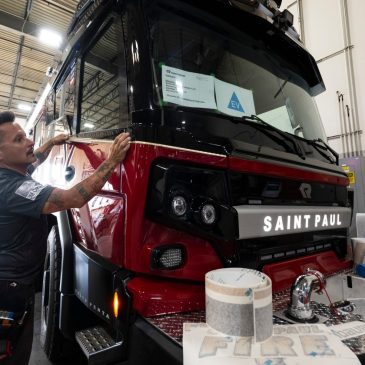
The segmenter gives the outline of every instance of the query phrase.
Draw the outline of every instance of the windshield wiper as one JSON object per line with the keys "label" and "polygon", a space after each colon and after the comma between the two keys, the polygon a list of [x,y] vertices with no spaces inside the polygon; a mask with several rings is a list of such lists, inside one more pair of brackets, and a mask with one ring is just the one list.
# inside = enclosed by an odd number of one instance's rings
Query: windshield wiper
{"label": "windshield wiper", "polygon": [[[334,163],[335,162],[338,166],[339,162],[339,157],[338,153],[331,148],[328,144],[321,139],[317,138],[318,139],[308,140],[308,143],[312,146],[324,157],[332,163]],[[323,151],[328,151],[334,156],[335,160],[330,156],[326,153]]]}
{"label": "windshield wiper", "polygon": [[[284,142],[285,146],[292,152],[296,153],[300,158],[304,159],[306,158],[299,144],[290,134],[279,129],[266,122],[257,116],[256,115],[252,115],[250,116],[244,116],[243,115],[242,120],[247,121],[252,121],[257,122],[265,126],[265,130],[266,132],[271,131],[275,132],[279,135],[285,139],[285,141],[280,142]],[[290,146],[286,141],[292,142],[291,143],[293,147]]]}

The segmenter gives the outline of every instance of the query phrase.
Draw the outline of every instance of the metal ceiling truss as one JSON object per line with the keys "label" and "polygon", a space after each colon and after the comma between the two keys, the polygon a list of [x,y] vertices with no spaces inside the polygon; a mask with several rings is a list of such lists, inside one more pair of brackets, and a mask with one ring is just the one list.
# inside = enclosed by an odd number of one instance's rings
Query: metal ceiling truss
{"label": "metal ceiling truss", "polygon": [[43,47],[39,42],[38,35],[46,20],[50,24],[57,23],[58,28],[65,33],[77,6],[78,0],[69,0],[65,1],[55,0],[18,0],[11,3],[4,0],[0,0],[0,29],[1,33],[0,42],[0,60],[1,64],[0,73],[3,77],[0,87],[0,101],[1,109],[13,109],[17,116],[24,118],[31,113],[18,110],[14,104],[23,102],[30,103],[34,106],[48,80],[45,75],[46,67],[55,62],[58,52],[49,47]]}
{"label": "metal ceiling truss", "polygon": [[94,115],[99,114],[100,114],[100,110],[104,109],[108,110],[106,107],[108,104],[119,98],[119,88],[117,85],[113,90],[106,95],[100,97],[100,99],[96,102],[92,104],[90,108],[84,111],[83,116],[84,119],[91,119]]}

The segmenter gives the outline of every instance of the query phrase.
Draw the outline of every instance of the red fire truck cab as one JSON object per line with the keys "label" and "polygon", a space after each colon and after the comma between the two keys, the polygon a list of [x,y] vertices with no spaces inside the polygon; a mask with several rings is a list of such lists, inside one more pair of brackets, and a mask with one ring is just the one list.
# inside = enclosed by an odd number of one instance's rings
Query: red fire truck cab
{"label": "red fire truck cab", "polygon": [[62,212],[51,218],[48,253],[43,276],[42,319],[41,340],[49,359],[58,358],[64,338],[76,338],[91,363],[182,364],[182,322],[187,321],[204,321],[204,276],[208,271],[223,267],[245,267],[264,271],[272,277],[274,295],[288,288],[296,277],[308,266],[329,274],[347,267],[346,256],[347,229],[351,219],[351,206],[347,192],[348,178],[338,165],[338,155],[324,142],[326,138],[313,97],[324,90],[324,85],[313,57],[305,50],[292,26],[292,15],[278,10],[281,1],[251,0],[211,0],[208,5],[204,0],[85,0],[80,3],[68,33],[68,40],[41,115],[34,126],[35,143],[40,144],[60,133],[71,133],[70,144],[54,147],[49,158],[37,172],[37,178],[45,183],[64,188],[71,187],[92,173],[107,156],[112,140],[120,131],[129,130],[133,139],[126,160],[116,169],[99,194],[81,208]]}

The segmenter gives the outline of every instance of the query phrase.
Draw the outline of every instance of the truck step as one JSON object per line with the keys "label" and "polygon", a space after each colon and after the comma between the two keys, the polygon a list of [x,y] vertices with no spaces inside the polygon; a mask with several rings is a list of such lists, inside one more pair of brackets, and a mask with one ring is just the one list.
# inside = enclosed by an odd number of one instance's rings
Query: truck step
{"label": "truck step", "polygon": [[88,360],[88,365],[93,365],[106,364],[121,359],[123,353],[122,348],[123,341],[117,342],[108,334],[104,328],[100,326],[95,327],[86,329],[76,332],[75,336],[77,341]]}

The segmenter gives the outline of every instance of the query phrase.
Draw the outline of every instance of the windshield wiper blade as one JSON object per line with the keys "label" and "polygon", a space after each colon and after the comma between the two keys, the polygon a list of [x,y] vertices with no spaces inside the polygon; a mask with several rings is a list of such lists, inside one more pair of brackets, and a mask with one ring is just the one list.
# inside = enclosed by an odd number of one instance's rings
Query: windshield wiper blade
{"label": "windshield wiper blade", "polygon": [[[339,162],[339,157],[338,153],[334,150],[325,142],[322,139],[318,138],[317,139],[309,140],[308,139],[308,143],[314,147],[320,154],[326,158],[332,163],[334,163],[335,162],[338,166]],[[322,151],[323,150],[328,151],[334,156],[335,160],[332,159],[331,156],[330,156]]]}
{"label": "windshield wiper blade", "polygon": [[[279,129],[266,122],[257,116],[256,115],[252,115],[250,116],[243,116],[242,119],[246,121],[252,121],[257,122],[265,126],[267,130],[273,131],[280,135],[281,136],[287,141],[291,142],[292,146],[291,151],[292,152],[296,153],[300,158],[305,159],[306,157],[301,148],[299,144],[290,134]],[[291,147],[286,143],[284,144],[288,147]]]}

